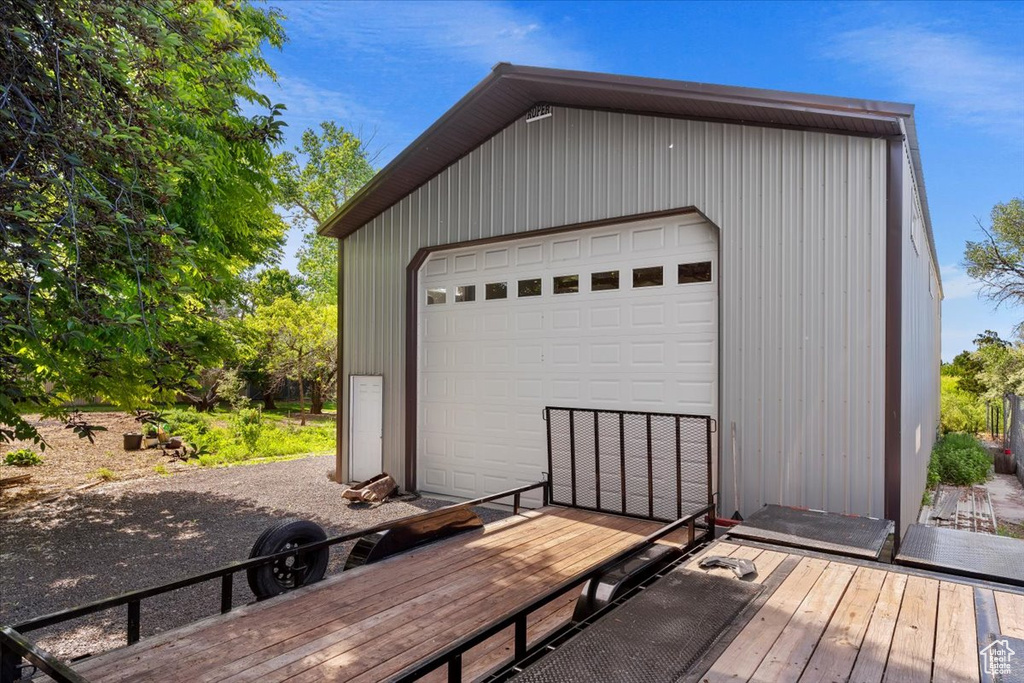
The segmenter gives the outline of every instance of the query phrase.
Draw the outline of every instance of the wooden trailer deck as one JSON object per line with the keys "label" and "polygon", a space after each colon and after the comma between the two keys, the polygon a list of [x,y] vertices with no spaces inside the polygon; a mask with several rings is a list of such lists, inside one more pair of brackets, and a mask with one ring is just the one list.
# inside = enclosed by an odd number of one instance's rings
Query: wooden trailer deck
{"label": "wooden trailer deck", "polygon": [[[728,681],[873,682],[887,681],[956,682],[980,681],[979,650],[990,643],[978,634],[994,632],[1013,638],[1024,638],[1024,595],[1018,589],[998,587],[955,577],[778,548],[717,541],[684,566],[698,572],[697,561],[706,554],[735,556],[754,560],[759,572],[755,580],[768,588],[747,618],[738,619],[685,680],[712,683]],[[712,574],[734,576],[729,570],[711,569]]]}
{"label": "wooden trailer deck", "polygon": [[[548,506],[373,564],[335,575],[309,587],[173,630],[79,663],[73,668],[90,681],[109,683],[117,681],[203,682],[226,681],[380,681],[543,593],[564,580],[592,568],[662,526],[655,522]],[[483,643],[465,656],[466,680],[497,665],[511,654],[511,631]],[[531,643],[568,620],[578,591],[572,592],[531,616],[528,634]]]}

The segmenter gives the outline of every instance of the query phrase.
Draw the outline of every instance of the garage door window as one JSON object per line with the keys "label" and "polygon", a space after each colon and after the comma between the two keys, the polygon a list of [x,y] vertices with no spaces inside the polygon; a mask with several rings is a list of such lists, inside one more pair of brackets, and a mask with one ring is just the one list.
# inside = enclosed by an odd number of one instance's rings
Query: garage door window
{"label": "garage door window", "polygon": [[682,284],[706,282],[710,282],[712,278],[711,261],[681,264],[678,265],[678,283]]}
{"label": "garage door window", "polygon": [[619,288],[619,271],[609,271],[592,273],[591,278],[591,291],[616,290]]}
{"label": "garage door window", "polygon": [[555,294],[575,293],[579,291],[579,275],[565,275],[563,276],[555,276],[553,279],[553,288]]}
{"label": "garage door window", "polygon": [[462,286],[457,286],[455,293],[455,302],[470,302],[475,301],[475,285],[466,285]]}
{"label": "garage door window", "polygon": [[485,285],[485,296],[486,300],[507,299],[507,283],[503,282],[499,282],[497,283],[489,283]]}
{"label": "garage door window", "polygon": [[518,280],[518,297],[525,297],[540,296],[542,291],[541,278],[533,278],[535,279]]}
{"label": "garage door window", "polygon": [[431,288],[427,290],[427,305],[444,304],[446,301],[446,290],[443,288]]}
{"label": "garage door window", "polygon": [[633,287],[635,288],[655,286],[659,286],[663,285],[663,266],[656,266],[652,267],[633,268]]}

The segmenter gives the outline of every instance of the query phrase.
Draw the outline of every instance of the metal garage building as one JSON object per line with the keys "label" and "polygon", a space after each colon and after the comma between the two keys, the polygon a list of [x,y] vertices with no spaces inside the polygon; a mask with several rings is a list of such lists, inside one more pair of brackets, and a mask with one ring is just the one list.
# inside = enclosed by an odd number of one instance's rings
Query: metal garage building
{"label": "metal garage building", "polygon": [[938,425],[940,286],[911,105],[500,64],[333,216],[320,232],[339,238],[341,401],[337,462],[342,481],[388,471],[407,489],[471,497],[537,481],[546,467],[544,407],[560,406],[710,415],[714,420],[719,512],[748,514],[769,502],[895,519],[899,529],[914,521],[924,487],[926,464]]}

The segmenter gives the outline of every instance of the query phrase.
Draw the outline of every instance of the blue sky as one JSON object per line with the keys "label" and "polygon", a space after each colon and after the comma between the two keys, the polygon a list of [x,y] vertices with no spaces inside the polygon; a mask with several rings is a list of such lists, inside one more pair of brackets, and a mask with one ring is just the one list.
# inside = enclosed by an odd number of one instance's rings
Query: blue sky
{"label": "blue sky", "polygon": [[[942,356],[948,361],[984,329],[995,329],[1007,338],[1024,311],[1005,307],[995,311],[960,267],[965,239],[980,239],[977,220],[986,223],[993,204],[1024,195],[1024,3],[870,3],[748,3],[404,2],[366,3],[294,1],[273,4],[284,12],[289,40],[282,51],[267,55],[280,80],[264,89],[273,100],[287,104],[288,146],[295,145],[302,130],[330,118],[370,138],[383,166],[482,78],[498,61],[915,103],[923,164],[944,287]],[[290,235],[284,265],[293,267],[298,235]]]}

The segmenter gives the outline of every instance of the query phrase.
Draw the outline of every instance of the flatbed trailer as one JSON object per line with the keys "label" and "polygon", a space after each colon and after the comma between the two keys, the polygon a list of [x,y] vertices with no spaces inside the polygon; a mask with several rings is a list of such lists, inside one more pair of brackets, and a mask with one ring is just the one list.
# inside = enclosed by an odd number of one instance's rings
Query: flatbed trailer
{"label": "flatbed trailer", "polygon": [[[710,449],[683,443],[682,416],[631,413],[648,440],[631,449],[640,452],[639,467],[626,454],[626,416],[611,417],[623,447],[608,461],[599,429],[607,416],[582,410],[568,418],[570,437],[550,435],[549,480],[354,533],[255,558],[194,577],[0,629],[5,678],[24,657],[59,683],[151,681],[473,681],[526,683],[784,681],[992,681],[1004,683],[1024,680],[1024,589],[1012,580],[995,582],[963,570],[948,572],[889,563],[879,556],[890,527],[888,522],[768,506],[749,524],[719,540],[710,491]],[[358,538],[376,538],[377,550],[387,545],[376,533],[392,533],[390,555],[271,598],[234,608],[230,598],[233,575]],[[69,664],[38,650],[25,633],[75,617],[128,606],[127,646]],[[188,585],[221,580],[222,614],[139,640],[140,601]],[[485,526],[472,524],[470,506],[504,497],[513,498],[513,516]],[[708,557],[749,560],[756,571],[741,578],[731,569],[700,566]],[[543,492],[538,509],[520,510],[521,496]],[[694,502],[683,471],[709,496]],[[595,434],[589,445],[573,436],[580,426]],[[1017,655],[1009,670],[995,671]],[[668,425],[658,437],[658,420]]]}

